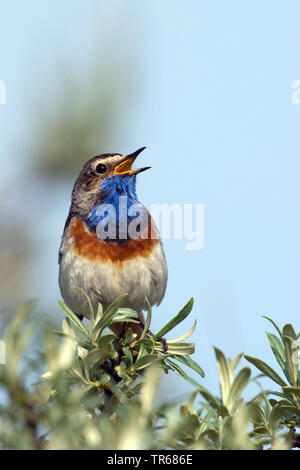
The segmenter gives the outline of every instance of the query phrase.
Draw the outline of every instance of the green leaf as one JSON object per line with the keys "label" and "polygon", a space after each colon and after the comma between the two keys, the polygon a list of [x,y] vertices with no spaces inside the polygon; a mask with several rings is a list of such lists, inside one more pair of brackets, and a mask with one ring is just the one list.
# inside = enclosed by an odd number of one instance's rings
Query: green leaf
{"label": "green leaf", "polygon": [[[281,408],[284,413],[286,411],[300,417],[300,410],[295,406],[289,406],[281,405]],[[287,418],[289,417],[288,415]]]}
{"label": "green leaf", "polygon": [[[194,353],[195,349],[195,344],[193,343],[183,343],[171,344],[170,346],[168,342],[167,345],[168,349],[166,353],[168,355],[174,355],[172,354],[188,356]],[[164,349],[161,343],[155,343],[155,348],[160,351],[164,351]]]}
{"label": "green leaf", "polygon": [[103,315],[103,308],[101,303],[98,303],[98,306],[96,315],[95,320],[95,325]]}
{"label": "green leaf", "polygon": [[251,402],[247,405],[247,407],[249,411],[249,417],[251,421],[257,424],[259,424],[264,423],[265,425],[267,424],[266,417],[263,407],[257,403]]}
{"label": "green leaf", "polygon": [[279,375],[268,365],[264,362],[260,360],[257,358],[247,355],[245,355],[244,358],[254,365],[262,372],[278,384],[283,387],[287,385]]}
{"label": "green leaf", "polygon": [[297,396],[297,398],[300,398],[300,387],[294,387],[286,386],[284,387],[283,388],[284,392],[293,394]]}
{"label": "green leaf", "polygon": [[242,369],[241,369],[235,378],[230,388],[230,392],[229,393],[230,395],[236,397],[234,398],[239,398],[242,392],[249,382],[251,372],[250,368],[246,367]]}
{"label": "green leaf", "polygon": [[281,338],[282,338],[282,334],[280,329],[274,321],[270,318],[266,316],[264,316],[262,317],[266,319],[270,322],[271,322],[273,326],[274,326],[278,333],[280,337]]}
{"label": "green leaf", "polygon": [[78,356],[82,359],[85,359],[88,354],[89,350],[85,348],[83,348],[80,346],[78,346],[77,351]]}
{"label": "green leaf", "polygon": [[133,357],[131,352],[128,348],[122,347],[122,352],[123,350],[124,355],[128,362],[128,365],[132,365],[133,363]]}
{"label": "green leaf", "polygon": [[117,312],[121,306],[123,302],[124,302],[128,295],[127,293],[123,294],[122,294],[113,301],[106,310],[103,315],[103,320],[106,321],[110,320]]}
{"label": "green leaf", "polygon": [[228,400],[230,388],[230,375],[227,362],[225,357],[222,351],[218,348],[214,347],[215,354],[216,356],[219,373],[220,381],[221,391],[223,402],[226,406]]}
{"label": "green leaf", "polygon": [[138,356],[137,357],[137,361],[143,357],[149,354],[149,351],[146,345],[142,343],[141,344],[139,350]]}
{"label": "green leaf", "polygon": [[90,351],[84,360],[84,366],[88,368],[95,365],[95,364],[102,363],[107,357],[107,353],[98,349],[94,349]]}
{"label": "green leaf", "polygon": [[185,378],[185,380],[189,381],[191,380],[186,374],[180,367],[180,366],[169,359],[165,359],[165,362],[170,365],[171,365],[172,368],[178,372],[181,376]]}
{"label": "green leaf", "polygon": [[205,374],[203,370],[199,365],[198,363],[197,363],[189,357],[188,356],[184,356],[174,355],[173,358],[190,368],[196,372],[202,377],[204,378],[205,376]]}
{"label": "green leaf", "polygon": [[78,337],[71,336],[65,333],[60,331],[50,330],[50,333],[54,334],[54,335],[72,340],[80,346],[81,346],[87,349],[91,349],[92,347],[91,343],[77,338]]}
{"label": "green leaf", "polygon": [[85,383],[88,383],[85,378],[80,368],[75,366],[73,366],[69,371],[69,373],[73,374],[77,379],[79,379]]}
{"label": "green leaf", "polygon": [[62,323],[62,330],[66,335],[70,336],[75,339],[76,339],[76,334],[70,323],[70,319],[68,317],[64,319]]}
{"label": "green leaf", "polygon": [[108,384],[109,384],[111,378],[109,374],[102,374],[100,379],[100,383],[101,385]]}
{"label": "green leaf", "polygon": [[235,370],[237,367],[239,363],[243,356],[243,353],[241,353],[237,355],[233,360],[227,359],[228,366],[230,374],[231,377],[235,376],[234,375]]}
{"label": "green leaf", "polygon": [[105,323],[104,324],[102,327],[103,330],[105,326],[106,325],[111,323],[124,322],[128,322],[135,323],[139,324],[140,322],[134,318],[128,316],[116,314],[113,318]]}
{"label": "green leaf", "polygon": [[94,312],[90,298],[85,292],[84,290],[79,287],[76,287],[76,289],[80,291],[86,299],[89,307],[90,317],[91,322],[93,325],[95,314],[94,316]]}
{"label": "green leaf", "polygon": [[121,379],[126,378],[126,372],[124,368],[120,366],[116,366],[115,369],[117,373],[117,374]]}
{"label": "green leaf", "polygon": [[152,311],[151,306],[146,296],[146,301],[148,310],[147,317],[146,319],[144,328],[141,336],[140,339],[143,339],[148,331],[149,331],[152,315]]}
{"label": "green leaf", "polygon": [[197,320],[195,319],[194,323],[191,329],[189,330],[183,335],[173,340],[168,341],[168,344],[174,344],[183,341],[189,337],[194,331],[196,327],[197,323]]}
{"label": "green leaf", "polygon": [[138,318],[138,313],[134,310],[130,308],[119,308],[117,312],[118,315],[123,315],[124,317],[137,318]]}
{"label": "green leaf", "polygon": [[277,400],[270,398],[269,401],[269,402],[273,408],[275,406],[279,403]]}
{"label": "green leaf", "polygon": [[158,340],[162,338],[167,333],[180,323],[188,316],[191,311],[193,306],[194,300],[192,297],[187,303],[173,319],[169,322],[155,335],[154,336],[154,340]]}
{"label": "green leaf", "polygon": [[276,404],[272,409],[270,414],[269,421],[269,427],[274,431],[278,426],[280,420],[285,417],[285,411],[280,404]]}
{"label": "green leaf", "polygon": [[144,356],[135,362],[135,369],[138,370],[142,369],[148,366],[162,361],[162,358],[160,357],[161,356],[148,354],[149,355]]}
{"label": "green leaf", "polygon": [[269,435],[269,431],[268,431],[267,427],[261,426],[259,426],[254,428],[254,433],[256,434],[260,434],[258,435],[262,434],[265,435],[263,434]]}
{"label": "green leaf", "polygon": [[278,363],[285,374],[287,379],[288,379],[288,375],[285,362],[286,361],[286,357],[284,349],[281,342],[279,338],[273,334],[266,332],[268,339],[270,345],[274,355]]}
{"label": "green leaf", "polygon": [[129,294],[122,294],[113,301],[106,310],[105,312],[100,315],[101,311],[101,309],[99,313],[99,305],[98,307],[98,311],[97,315],[92,334],[92,342],[96,342],[103,329],[105,328],[107,324],[117,312],[120,309],[121,305],[125,299],[128,295]]}
{"label": "green leaf", "polygon": [[79,319],[67,305],[63,302],[59,300],[58,299],[59,304],[68,317],[74,325],[82,334],[88,338],[89,336],[87,329],[84,326]]}
{"label": "green leaf", "polygon": [[100,349],[105,347],[111,342],[115,339],[115,335],[113,334],[108,334],[99,338],[97,343],[99,348]]}
{"label": "green leaf", "polygon": [[297,383],[298,364],[293,357],[295,348],[293,347],[293,343],[296,339],[296,334],[291,324],[288,324],[283,327],[283,333],[282,338],[285,350],[286,358],[286,366],[290,384],[294,387]]}
{"label": "green leaf", "polygon": [[218,411],[222,406],[221,402],[206,389],[193,381],[194,380],[189,379],[190,382],[197,387],[198,390],[203,397],[210,405],[211,406]]}
{"label": "green leaf", "polygon": [[209,428],[211,429],[207,429],[204,433],[212,442],[217,443],[219,440],[219,434],[215,429]]}
{"label": "green leaf", "polygon": [[[290,396],[285,394],[281,392],[275,391],[271,391],[267,393],[273,395],[278,396],[289,402],[291,405],[295,405],[295,401]],[[288,387],[283,387],[283,389],[285,389]]]}
{"label": "green leaf", "polygon": [[[113,324],[117,323],[131,321],[129,322],[131,323],[140,324],[140,322],[134,319],[131,319],[129,320],[127,316],[125,320],[124,317],[118,316],[116,317],[115,317],[111,320],[107,322],[102,325],[100,333],[102,334],[102,333],[105,329],[106,328],[110,327]],[[133,339],[132,340],[133,342]]]}
{"label": "green leaf", "polygon": [[292,340],[296,340],[297,338],[297,336],[293,327],[291,324],[285,324],[283,328],[283,334],[290,337]]}
{"label": "green leaf", "polygon": [[[146,337],[141,340],[137,340],[135,343],[135,345],[143,345],[145,346],[153,349],[155,345],[155,343],[152,336],[151,337],[147,336],[149,337]],[[161,343],[156,343],[159,344]]]}

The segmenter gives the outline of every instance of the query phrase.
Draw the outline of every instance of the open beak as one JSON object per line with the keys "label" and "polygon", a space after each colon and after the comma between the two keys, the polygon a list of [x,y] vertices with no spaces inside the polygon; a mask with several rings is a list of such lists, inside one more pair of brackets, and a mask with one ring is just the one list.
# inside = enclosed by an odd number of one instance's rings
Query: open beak
{"label": "open beak", "polygon": [[125,158],[120,164],[116,166],[114,170],[114,174],[121,175],[135,175],[152,167],[145,167],[138,169],[133,169],[132,171],[132,166],[134,162],[137,157],[146,147],[143,147],[130,154],[125,156]]}

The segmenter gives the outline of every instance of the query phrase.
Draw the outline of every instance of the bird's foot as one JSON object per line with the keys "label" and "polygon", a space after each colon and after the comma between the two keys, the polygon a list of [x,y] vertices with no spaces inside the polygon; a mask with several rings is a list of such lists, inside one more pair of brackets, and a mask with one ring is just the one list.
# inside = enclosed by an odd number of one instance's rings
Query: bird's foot
{"label": "bird's foot", "polygon": [[160,338],[159,341],[160,342],[162,343],[164,353],[166,353],[168,350],[167,340],[164,338]]}

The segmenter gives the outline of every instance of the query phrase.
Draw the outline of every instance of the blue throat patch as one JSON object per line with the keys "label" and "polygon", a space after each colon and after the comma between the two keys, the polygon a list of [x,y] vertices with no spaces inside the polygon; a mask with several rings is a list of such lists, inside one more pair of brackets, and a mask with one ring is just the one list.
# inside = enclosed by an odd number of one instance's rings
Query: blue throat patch
{"label": "blue throat patch", "polygon": [[99,233],[104,234],[109,231],[110,235],[106,238],[102,236],[100,238],[115,242],[125,242],[128,238],[128,225],[135,219],[140,216],[148,218],[148,211],[139,203],[136,192],[136,176],[122,175],[123,176],[114,175],[103,180],[100,186],[101,203],[95,206],[85,220],[90,229]]}

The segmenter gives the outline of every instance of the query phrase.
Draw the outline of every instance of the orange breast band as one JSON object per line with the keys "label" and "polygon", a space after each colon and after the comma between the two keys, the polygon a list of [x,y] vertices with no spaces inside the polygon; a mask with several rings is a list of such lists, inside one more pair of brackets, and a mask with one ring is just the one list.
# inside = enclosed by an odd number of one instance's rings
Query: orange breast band
{"label": "orange breast band", "polygon": [[123,262],[134,258],[140,256],[145,258],[149,256],[158,242],[158,238],[138,239],[129,239],[119,244],[111,241],[100,240],[95,233],[93,233],[86,229],[82,220],[76,219],[72,224],[70,230],[70,235],[74,240],[73,252],[91,260],[97,260],[101,262],[116,262],[123,263]]}

